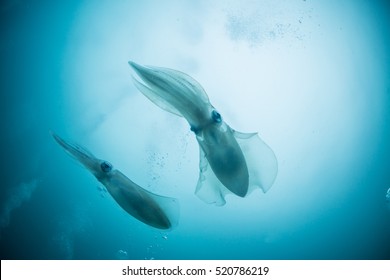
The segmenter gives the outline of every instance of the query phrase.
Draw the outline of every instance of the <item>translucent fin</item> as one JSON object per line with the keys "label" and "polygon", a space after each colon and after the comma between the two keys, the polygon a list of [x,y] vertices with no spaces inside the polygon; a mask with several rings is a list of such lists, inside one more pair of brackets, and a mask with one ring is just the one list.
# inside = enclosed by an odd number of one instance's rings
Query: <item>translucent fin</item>
{"label": "translucent fin", "polygon": [[274,153],[270,147],[261,140],[257,133],[243,133],[234,131],[234,135],[241,148],[247,163],[248,170],[249,174],[249,186],[248,195],[254,188],[259,187],[265,193],[270,189],[274,182],[277,175],[278,169],[278,165],[276,157]]}
{"label": "translucent fin", "polygon": [[179,219],[180,213],[180,207],[179,200],[175,198],[164,196],[158,195],[147,191],[148,193],[159,205],[161,207],[168,218],[171,224],[171,228],[170,228],[165,231],[169,231],[177,227]]}
{"label": "translucent fin", "polygon": [[210,204],[214,204],[217,206],[223,206],[226,202],[224,198],[226,194],[231,193],[217,178],[209,164],[203,149],[199,145],[200,155],[200,161],[199,168],[200,170],[199,177],[195,193],[200,199],[206,203]]}
{"label": "translucent fin", "polygon": [[105,186],[110,194],[122,209],[135,218],[148,225],[161,230],[170,230],[178,224],[179,214],[179,203],[177,199],[155,194],[143,188],[132,181],[118,170],[113,170],[109,175],[100,180]]}
{"label": "translucent fin", "polygon": [[[261,188],[264,193],[270,189],[277,175],[278,167],[276,156],[269,146],[264,143],[260,138],[257,133],[242,133],[233,130],[234,135],[244,155],[248,169],[249,177],[249,186],[247,195],[257,187]],[[200,147],[200,172],[195,194],[204,202],[218,206],[222,206],[226,203],[225,199],[225,195],[231,193],[218,179],[211,168],[201,147]]]}
{"label": "translucent fin", "polygon": [[[181,113],[164,99],[160,97],[160,94],[155,93],[152,89],[148,87],[133,77],[133,81],[138,90],[141,92],[150,100],[155,104],[164,110],[181,117],[183,117]],[[158,90],[160,89],[156,89],[154,90]]]}

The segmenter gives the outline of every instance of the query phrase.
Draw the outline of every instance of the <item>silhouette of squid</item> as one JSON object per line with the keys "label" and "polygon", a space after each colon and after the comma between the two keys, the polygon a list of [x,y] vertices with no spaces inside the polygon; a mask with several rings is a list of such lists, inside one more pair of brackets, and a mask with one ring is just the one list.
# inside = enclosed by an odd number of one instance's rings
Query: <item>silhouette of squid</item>
{"label": "silhouette of squid", "polygon": [[207,94],[200,84],[187,74],[172,69],[139,65],[129,60],[129,64],[137,75],[133,75],[133,81],[138,90],[154,103],[163,109],[186,119],[195,135],[200,147],[200,173],[195,193],[201,199],[207,203],[213,203],[220,206],[225,204],[225,194],[232,193],[240,197],[244,197],[256,187],[260,187],[265,194],[272,185],[277,175],[277,160],[273,151],[260,138],[257,133],[243,133],[236,131],[224,122],[220,114],[210,103]]}
{"label": "silhouette of squid", "polygon": [[160,229],[170,229],[176,225],[179,214],[179,205],[177,200],[173,198],[157,195],[144,189],[132,181],[118,170],[114,169],[112,165],[108,162],[97,158],[85,149],[75,144],[71,144],[65,141],[57,135],[52,132],[50,132],[57,143],[65,149],[65,151],[77,160],[93,174],[106,188],[110,194],[119,205],[123,209],[129,214],[140,221],[150,226]]}

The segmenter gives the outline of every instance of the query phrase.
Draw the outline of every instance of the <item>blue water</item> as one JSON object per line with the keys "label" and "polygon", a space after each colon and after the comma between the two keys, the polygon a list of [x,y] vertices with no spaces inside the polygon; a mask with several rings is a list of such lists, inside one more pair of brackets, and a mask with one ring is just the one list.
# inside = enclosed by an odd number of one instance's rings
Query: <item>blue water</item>
{"label": "blue water", "polygon": [[[0,259],[390,259],[390,205],[388,194],[390,179],[390,11],[387,1],[166,1],[60,1],[9,1],[0,3],[1,40],[0,47],[1,128]],[[198,145],[185,120],[160,109],[138,92],[131,80],[131,72],[127,63],[130,59],[139,63],[172,68],[188,73],[203,85],[211,101],[231,127],[241,132],[257,132],[278,157],[279,171],[275,183],[265,195],[257,189],[246,198],[227,196],[225,207],[208,206],[194,195],[199,169],[199,152]],[[122,210],[89,172],[65,153],[50,136],[49,130],[86,147],[98,157],[107,160],[138,184],[155,193],[179,198],[181,207],[178,227],[166,232],[143,225]]]}

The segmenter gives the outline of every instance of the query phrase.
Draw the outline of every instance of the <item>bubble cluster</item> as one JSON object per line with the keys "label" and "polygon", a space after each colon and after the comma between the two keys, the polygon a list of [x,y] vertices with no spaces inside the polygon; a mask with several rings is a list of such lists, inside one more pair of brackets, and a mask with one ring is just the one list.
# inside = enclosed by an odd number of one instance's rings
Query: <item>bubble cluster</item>
{"label": "bubble cluster", "polygon": [[127,251],[123,250],[119,249],[121,250],[118,250],[115,256],[116,256],[116,259],[120,260],[124,260],[128,259],[128,255]]}

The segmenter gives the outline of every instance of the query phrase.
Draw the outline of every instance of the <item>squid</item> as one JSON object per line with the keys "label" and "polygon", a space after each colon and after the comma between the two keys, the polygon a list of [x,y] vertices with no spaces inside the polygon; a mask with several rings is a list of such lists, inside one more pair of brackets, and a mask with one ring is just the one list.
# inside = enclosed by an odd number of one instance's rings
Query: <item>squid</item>
{"label": "squid", "polygon": [[179,204],[177,199],[158,195],[148,191],[138,185],[132,181],[121,172],[113,168],[112,164],[107,161],[97,158],[84,148],[75,144],[68,143],[52,132],[50,132],[57,143],[65,149],[65,151],[77,160],[96,177],[98,181],[102,183],[106,188],[108,192],[120,206],[124,210],[129,214],[140,221],[152,227],[163,230],[168,230],[176,226],[179,214]]}
{"label": "squid", "polygon": [[185,73],[172,69],[140,65],[130,60],[129,65],[133,69],[132,78],[137,89],[150,100],[162,109],[186,119],[195,135],[200,148],[200,162],[199,167],[200,171],[195,193],[204,202],[221,206],[226,203],[225,196],[230,193],[240,197],[244,197],[257,187],[265,193],[270,189],[276,178],[278,167],[276,156],[270,147],[262,141],[257,133],[243,133],[235,130],[225,123],[221,115],[211,104],[208,96],[200,83]]}

